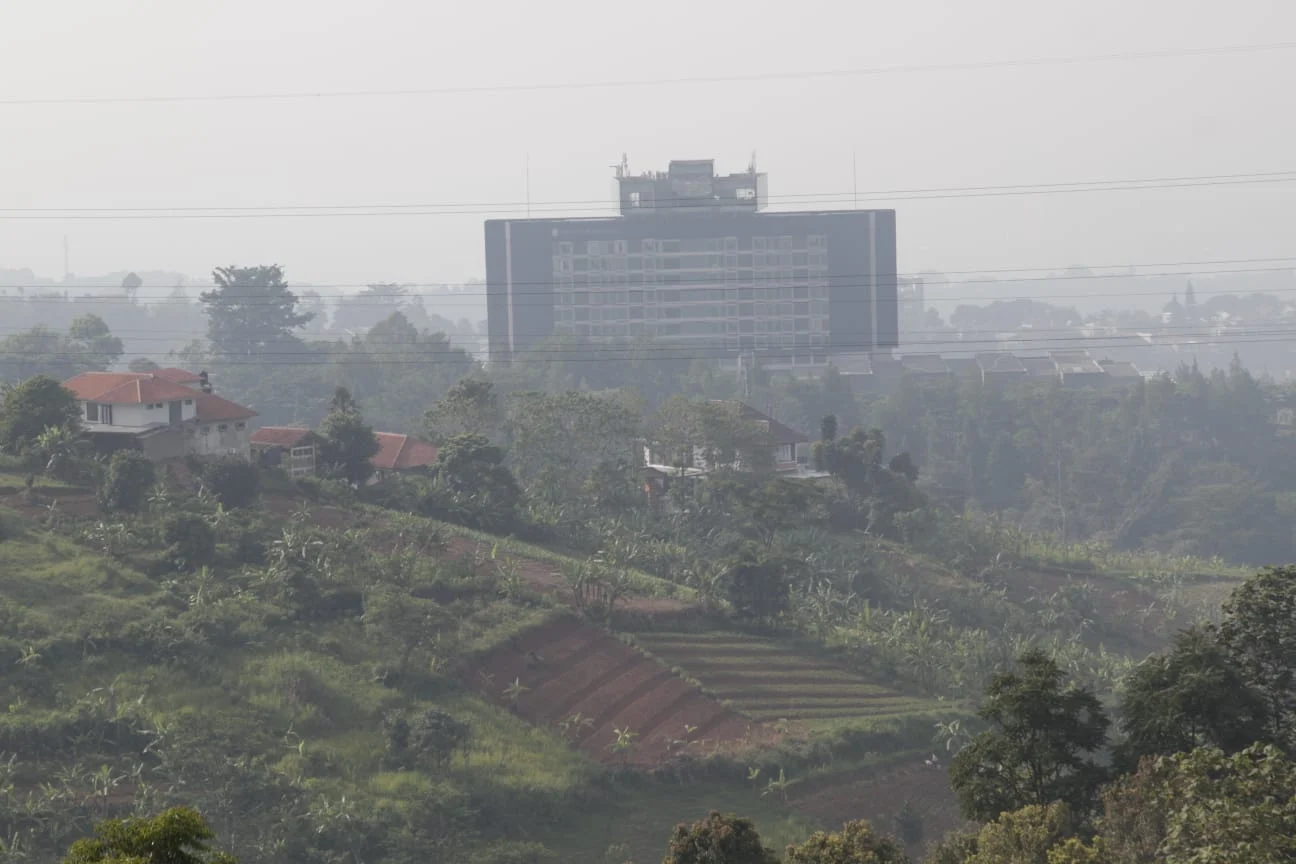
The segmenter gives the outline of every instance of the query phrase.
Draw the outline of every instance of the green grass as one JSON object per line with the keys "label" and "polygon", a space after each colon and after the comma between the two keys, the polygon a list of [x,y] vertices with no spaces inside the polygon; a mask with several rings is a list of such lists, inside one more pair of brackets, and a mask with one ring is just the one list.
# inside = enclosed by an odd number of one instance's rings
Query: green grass
{"label": "green grass", "polygon": [[709,811],[733,812],[751,819],[755,824],[765,844],[781,853],[786,845],[802,841],[819,827],[789,809],[777,797],[762,797],[756,789],[742,785],[718,782],[679,783],[643,781],[603,797],[600,801],[584,808],[576,825],[566,826],[540,839],[559,854],[559,861],[601,864],[610,844],[628,845],[632,860],[647,863],[662,860],[675,824],[703,819]]}

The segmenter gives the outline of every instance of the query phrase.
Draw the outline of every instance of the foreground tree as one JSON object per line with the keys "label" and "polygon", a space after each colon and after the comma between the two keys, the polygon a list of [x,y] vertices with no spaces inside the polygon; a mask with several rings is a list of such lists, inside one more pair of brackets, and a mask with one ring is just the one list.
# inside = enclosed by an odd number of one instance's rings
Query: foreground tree
{"label": "foreground tree", "polygon": [[1074,829],[1074,819],[1065,804],[1057,803],[1048,805],[1032,805],[1016,811],[1001,813],[998,818],[984,826],[978,834],[975,853],[966,859],[967,864],[1052,864],[1049,851],[1070,837]]}
{"label": "foreground tree", "polygon": [[339,387],[335,392],[331,405],[331,410],[321,425],[321,433],[325,441],[323,457],[326,463],[338,467],[349,482],[357,486],[363,485],[373,473],[374,469],[370,460],[380,449],[372,427],[364,422],[359,406],[345,388]]}
{"label": "foreground tree", "polygon": [[1209,630],[1194,628],[1177,633],[1171,652],[1144,660],[1127,679],[1121,707],[1121,728],[1126,738],[1118,745],[1116,763],[1125,770],[1134,770],[1142,757],[1186,752],[1207,744],[1231,753],[1268,738],[1267,703],[1262,693],[1250,685],[1227,652],[1218,644]]}
{"label": "foreground tree", "polygon": [[74,395],[53,378],[41,374],[5,390],[0,415],[0,446],[12,453],[21,453],[35,444],[39,436],[49,428],[76,430],[80,428],[80,407]]}
{"label": "foreground tree", "polygon": [[778,864],[778,858],[763,845],[756,829],[750,820],[713,811],[704,819],[690,825],[680,823],[674,830],[663,864]]}
{"label": "foreground tree", "polygon": [[1218,629],[1219,643],[1232,657],[1246,678],[1262,695],[1266,702],[1268,717],[1268,739],[1292,747],[1296,724],[1293,717],[1296,706],[1296,566],[1266,568],[1234,590],[1223,606],[1223,619]]}
{"label": "foreground tree", "polygon": [[1064,687],[1064,674],[1054,661],[1040,651],[1030,651],[1019,658],[1017,671],[994,675],[978,712],[991,726],[954,757],[950,778],[965,817],[985,822],[1026,806],[1065,802],[1077,813],[1087,813],[1106,773],[1092,758],[1105,743],[1109,721],[1094,693],[1073,684]]}
{"label": "foreground tree", "polygon": [[268,347],[287,342],[292,338],[292,331],[308,323],[313,314],[296,312],[297,298],[284,280],[282,268],[277,265],[266,266],[217,268],[213,273],[215,288],[200,295],[208,320],[208,337],[219,354],[249,356],[263,352]]}
{"label": "foreground tree", "polygon": [[105,821],[95,826],[95,836],[74,842],[62,864],[235,864],[235,859],[227,853],[213,850],[208,843],[215,836],[197,811],[186,807],[177,807],[162,812],[155,817]]}
{"label": "foreground tree", "polygon": [[817,832],[801,844],[787,847],[786,864],[907,864],[908,860],[900,846],[890,838],[876,834],[868,822],[863,819],[846,823],[839,832]]}
{"label": "foreground tree", "polygon": [[1144,761],[1136,774],[1119,779],[1104,795],[1105,810],[1095,842],[1087,847],[1075,840],[1057,850],[1049,864],[1084,862],[1099,864],[1276,864],[1296,860],[1296,765],[1274,746],[1255,746],[1229,756],[1214,746]]}

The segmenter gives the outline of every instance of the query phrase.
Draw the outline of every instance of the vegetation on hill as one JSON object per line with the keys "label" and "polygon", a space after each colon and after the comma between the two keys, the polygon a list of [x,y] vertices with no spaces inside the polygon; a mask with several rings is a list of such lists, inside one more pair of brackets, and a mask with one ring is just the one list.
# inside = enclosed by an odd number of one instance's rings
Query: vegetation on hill
{"label": "vegetation on hill", "polygon": [[[78,442],[74,405],[51,378],[10,388],[0,412],[0,706],[0,838],[10,859],[51,860],[101,819],[195,806],[229,851],[245,862],[433,862],[646,861],[663,853],[673,822],[686,821],[669,846],[674,860],[899,861],[928,847],[941,863],[1186,861],[1187,850],[1226,849],[1242,826],[1284,826],[1290,818],[1293,572],[1280,568],[1247,578],[1240,564],[1287,555],[1286,447],[1267,410],[1276,390],[1242,372],[1149,382],[1122,393],[906,387],[882,403],[857,400],[834,374],[808,383],[752,372],[751,391],[798,410],[820,434],[804,477],[775,473],[768,430],[723,402],[734,382],[713,370],[635,359],[636,392],[617,370],[566,362],[481,371],[465,355],[419,369],[441,343],[394,316],[345,346],[302,341],[294,330],[308,319],[276,268],[230,268],[211,297],[211,368],[231,395],[282,405],[310,399],[329,443],[320,476],[295,480],[238,460],[158,467],[131,452],[97,460]],[[374,426],[425,432],[440,448],[432,470],[367,485]],[[645,442],[665,455],[665,493],[645,495],[640,461]],[[955,796],[976,831],[941,843]],[[244,293],[276,308],[252,329],[242,326]],[[319,364],[259,363],[266,346],[319,359]],[[712,470],[695,482],[681,468],[698,452]],[[1277,840],[1257,846],[1256,861],[1286,860]],[[709,811],[735,810],[759,819],[753,825]],[[765,850],[756,827],[791,851]]]}

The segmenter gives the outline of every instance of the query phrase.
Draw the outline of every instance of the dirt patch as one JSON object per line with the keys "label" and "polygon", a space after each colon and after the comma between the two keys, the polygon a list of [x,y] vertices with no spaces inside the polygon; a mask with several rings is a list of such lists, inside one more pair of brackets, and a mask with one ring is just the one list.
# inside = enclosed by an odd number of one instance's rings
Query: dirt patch
{"label": "dirt patch", "polygon": [[[688,685],[655,660],[612,637],[608,632],[571,617],[530,630],[486,655],[467,676],[471,686],[488,699],[537,725],[552,728],[595,761],[639,767],[658,767],[684,755],[699,757],[755,744],[769,732]],[[619,730],[633,732],[627,748],[615,748]]]}
{"label": "dirt patch", "polygon": [[24,518],[34,520],[44,520],[51,517],[64,516],[76,518],[93,518],[99,516],[98,503],[95,494],[79,489],[61,489],[36,489],[30,498],[22,491],[0,496],[0,504],[14,511]]}

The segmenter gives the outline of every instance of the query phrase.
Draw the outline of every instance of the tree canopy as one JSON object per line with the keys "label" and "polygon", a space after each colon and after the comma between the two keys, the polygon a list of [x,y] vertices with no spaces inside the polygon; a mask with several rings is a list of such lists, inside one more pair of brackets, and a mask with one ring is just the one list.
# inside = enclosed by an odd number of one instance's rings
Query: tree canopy
{"label": "tree canopy", "polygon": [[955,756],[950,776],[964,816],[986,822],[1002,813],[1028,806],[1064,802],[1080,813],[1087,812],[1106,773],[1093,758],[1105,743],[1109,721],[1097,697],[1085,688],[1064,684],[1065,676],[1055,661],[1036,649],[1021,655],[1015,671],[997,674],[991,679],[977,714],[991,725]]}

